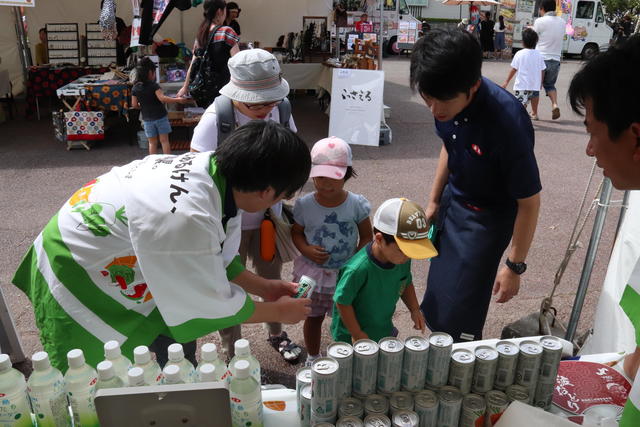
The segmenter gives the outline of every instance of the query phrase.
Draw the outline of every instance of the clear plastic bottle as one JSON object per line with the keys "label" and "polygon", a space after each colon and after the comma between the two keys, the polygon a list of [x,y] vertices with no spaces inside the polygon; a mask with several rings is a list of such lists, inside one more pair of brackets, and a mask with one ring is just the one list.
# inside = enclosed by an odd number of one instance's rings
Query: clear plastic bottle
{"label": "clear plastic bottle", "polygon": [[181,373],[181,368],[177,365],[173,364],[171,365],[167,365],[163,370],[163,384],[169,385],[174,384],[184,384],[184,382]]}
{"label": "clear plastic bottle", "polygon": [[134,350],[134,355],[135,367],[139,367],[143,369],[146,384],[151,385],[156,385],[161,383],[163,377],[162,370],[156,361],[152,360],[150,352],[147,346],[137,346]]}
{"label": "clear plastic bottle", "polygon": [[144,371],[141,367],[132,367],[128,372],[128,386],[131,387],[146,386],[149,385],[145,382]]}
{"label": "clear plastic bottle", "polygon": [[211,381],[223,381],[228,368],[226,364],[219,358],[217,350],[216,345],[212,343],[207,343],[202,345],[201,350],[201,359],[198,367],[204,364],[211,364],[215,367],[216,379]]}
{"label": "clear plastic bottle", "polygon": [[64,381],[62,373],[57,369],[51,366],[47,352],[36,352],[32,357],[33,371],[27,382],[27,389],[31,403],[37,422],[38,427],[53,427],[70,425],[70,419],[68,409],[67,397],[64,388]]}
{"label": "clear plastic bottle", "polygon": [[184,358],[184,353],[182,345],[177,343],[173,343],[168,348],[168,361],[165,367],[172,365],[177,365],[180,369],[182,379],[184,383],[194,383],[196,378],[196,374],[194,366],[191,362]]}
{"label": "clear plastic bottle", "polygon": [[97,376],[96,370],[85,363],[85,359],[82,350],[74,349],[67,353],[67,359],[69,367],[64,377],[65,388],[73,414],[74,427],[95,427],[99,426],[94,400],[96,390]]}
{"label": "clear plastic bottle", "polygon": [[126,384],[128,379],[127,374],[128,370],[132,367],[132,363],[127,357],[123,356],[121,350],[120,345],[116,340],[111,340],[104,344],[104,352],[105,360],[110,361],[113,365],[115,370],[115,374],[122,380],[123,384]]}
{"label": "clear plastic bottle", "polygon": [[[241,339],[236,341],[234,345],[235,351],[235,355],[229,364],[229,369],[231,376],[235,376],[235,363],[241,360],[245,360],[249,362],[250,366],[250,374],[256,381],[259,385],[261,382],[261,374],[260,365],[257,359],[251,354],[249,341],[245,339]],[[226,380],[230,383],[231,379],[229,376]]]}
{"label": "clear plastic bottle", "polygon": [[100,362],[97,366],[98,380],[96,386],[96,391],[101,389],[114,388],[119,388],[124,387],[124,383],[120,377],[116,375],[115,367],[111,361],[107,360]]}
{"label": "clear plastic bottle", "polygon": [[264,427],[262,402],[260,385],[251,374],[251,369],[250,362],[246,360],[239,360],[232,365],[234,372],[229,389],[232,420],[232,427],[244,427],[249,425],[253,427]]}
{"label": "clear plastic bottle", "polygon": [[3,395],[0,401],[0,425],[5,425],[15,427],[32,427],[32,423],[29,400],[27,393],[27,386],[24,375],[16,369],[12,368],[12,364],[10,358],[7,354],[0,354],[0,390]]}
{"label": "clear plastic bottle", "polygon": [[197,370],[197,374],[198,382],[212,382],[219,381],[217,371],[216,373],[216,368],[213,364],[207,363],[200,363]]}

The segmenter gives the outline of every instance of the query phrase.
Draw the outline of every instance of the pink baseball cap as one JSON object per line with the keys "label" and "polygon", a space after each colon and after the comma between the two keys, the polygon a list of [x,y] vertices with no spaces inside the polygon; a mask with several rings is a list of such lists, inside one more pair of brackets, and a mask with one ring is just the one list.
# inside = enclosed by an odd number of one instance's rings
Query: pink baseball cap
{"label": "pink baseball cap", "polygon": [[335,179],[343,179],[346,173],[348,166],[352,166],[352,153],[349,144],[337,137],[330,137],[317,141],[311,150],[312,166],[310,174],[310,178],[319,177],[325,177]]}

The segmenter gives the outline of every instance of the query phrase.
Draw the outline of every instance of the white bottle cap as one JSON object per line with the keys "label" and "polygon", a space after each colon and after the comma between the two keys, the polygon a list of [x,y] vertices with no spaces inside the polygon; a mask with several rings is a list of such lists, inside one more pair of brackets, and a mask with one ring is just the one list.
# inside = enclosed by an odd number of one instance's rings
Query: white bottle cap
{"label": "white bottle cap", "polygon": [[215,344],[213,343],[207,343],[202,345],[201,350],[201,359],[202,361],[211,362],[216,361],[218,358],[217,349]]}
{"label": "white bottle cap", "polygon": [[180,368],[176,365],[172,364],[167,366],[163,369],[163,373],[167,384],[175,384],[181,382],[182,380],[180,373]]}
{"label": "white bottle cap", "polygon": [[101,362],[97,366],[97,371],[99,380],[106,381],[112,379],[115,375],[115,370],[111,361],[106,360]]}
{"label": "white bottle cap", "polygon": [[78,349],[72,349],[67,354],[67,358],[68,364],[70,368],[79,368],[85,364],[85,358],[82,350]]}
{"label": "white bottle cap", "polygon": [[215,367],[213,364],[206,363],[198,367],[200,381],[204,382],[208,382],[217,381]]}
{"label": "white bottle cap", "polygon": [[12,368],[12,364],[9,355],[5,354],[0,354],[0,372],[2,372]]}
{"label": "white bottle cap", "polygon": [[135,347],[134,352],[134,362],[137,364],[144,364],[148,363],[151,359],[150,351],[149,350],[147,346],[142,345],[140,346]]}
{"label": "white bottle cap", "polygon": [[244,360],[240,360],[240,361],[235,362],[234,367],[236,372],[235,373],[235,377],[239,379],[244,379],[249,377],[250,375],[250,370],[249,372],[250,365],[248,361]]}
{"label": "white bottle cap", "polygon": [[138,367],[132,367],[128,372],[128,378],[129,386],[143,386],[144,384],[144,371],[142,368]]}
{"label": "white bottle cap", "polygon": [[168,360],[173,362],[177,362],[183,359],[184,358],[184,354],[182,345],[177,343],[173,343],[175,344],[171,344],[168,348]]}
{"label": "white bottle cap", "polygon": [[33,353],[32,357],[32,361],[33,367],[35,371],[44,371],[50,368],[51,365],[47,353],[43,351]]}
{"label": "white bottle cap", "polygon": [[121,356],[121,351],[120,346],[118,342],[114,340],[111,340],[104,344],[104,355],[107,360],[112,360],[116,359]]}
{"label": "white bottle cap", "polygon": [[249,341],[245,339],[240,339],[235,342],[234,346],[235,350],[235,354],[240,356],[249,355],[250,353],[250,348]]}

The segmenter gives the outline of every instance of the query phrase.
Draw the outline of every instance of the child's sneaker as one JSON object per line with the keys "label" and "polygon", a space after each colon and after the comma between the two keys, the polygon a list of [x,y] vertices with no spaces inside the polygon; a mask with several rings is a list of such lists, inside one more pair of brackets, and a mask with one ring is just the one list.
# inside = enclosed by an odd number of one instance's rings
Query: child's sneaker
{"label": "child's sneaker", "polygon": [[285,361],[293,364],[297,363],[302,350],[299,346],[291,341],[288,337],[287,333],[284,330],[280,335],[276,336],[272,336],[268,337],[268,342],[281,354]]}

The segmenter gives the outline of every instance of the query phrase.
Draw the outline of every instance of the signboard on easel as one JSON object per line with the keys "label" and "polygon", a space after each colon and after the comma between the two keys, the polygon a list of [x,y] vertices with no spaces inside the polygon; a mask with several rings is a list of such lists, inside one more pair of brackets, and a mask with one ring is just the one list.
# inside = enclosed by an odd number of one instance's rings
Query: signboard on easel
{"label": "signboard on easel", "polygon": [[333,74],[329,131],[329,136],[338,136],[350,144],[374,146],[378,146],[380,137],[380,125],[382,116],[384,81],[384,71],[348,69],[334,69]]}

